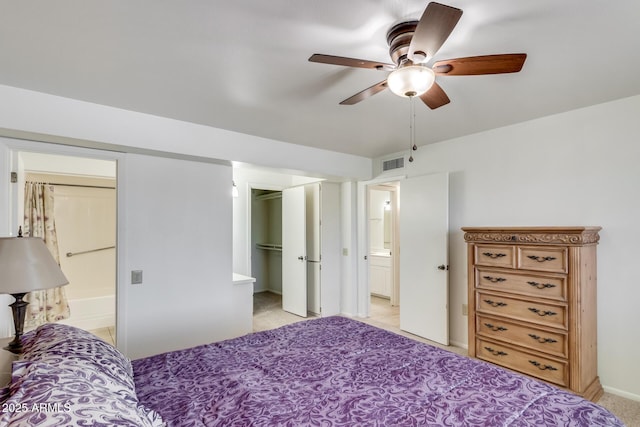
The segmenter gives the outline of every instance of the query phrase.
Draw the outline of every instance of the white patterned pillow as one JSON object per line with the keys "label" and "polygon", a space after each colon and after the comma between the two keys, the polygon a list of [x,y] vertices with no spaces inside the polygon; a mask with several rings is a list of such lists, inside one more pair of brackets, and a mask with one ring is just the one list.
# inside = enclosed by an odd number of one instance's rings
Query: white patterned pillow
{"label": "white patterned pillow", "polygon": [[59,367],[72,370],[85,378],[89,376],[95,380],[112,383],[135,393],[135,387],[130,360],[114,347],[87,331],[67,325],[53,323],[49,323],[41,326],[30,336],[24,341],[24,351],[21,359],[36,362],[44,362]]}
{"label": "white patterned pillow", "polygon": [[0,425],[10,425],[14,427],[36,426],[40,427],[69,426],[113,426],[118,425],[148,427],[158,427],[166,425],[157,413],[139,405],[135,395],[114,393],[109,387],[86,378],[80,377],[71,370],[63,369],[43,363],[33,362],[16,362],[10,388],[11,395],[2,405],[0,416]]}

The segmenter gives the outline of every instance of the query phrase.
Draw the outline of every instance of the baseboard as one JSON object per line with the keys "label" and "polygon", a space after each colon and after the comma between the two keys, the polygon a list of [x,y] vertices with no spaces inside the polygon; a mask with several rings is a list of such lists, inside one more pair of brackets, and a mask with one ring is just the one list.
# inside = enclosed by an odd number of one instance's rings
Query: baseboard
{"label": "baseboard", "polygon": [[605,392],[621,397],[631,400],[640,402],[640,395],[628,392],[611,387],[605,386],[603,384],[603,388]]}
{"label": "baseboard", "polygon": [[340,315],[345,317],[352,318],[357,318],[358,316],[356,314],[344,312],[341,312]]}
{"label": "baseboard", "polygon": [[461,342],[450,340],[450,344],[449,345],[468,350],[468,343],[466,342]]}

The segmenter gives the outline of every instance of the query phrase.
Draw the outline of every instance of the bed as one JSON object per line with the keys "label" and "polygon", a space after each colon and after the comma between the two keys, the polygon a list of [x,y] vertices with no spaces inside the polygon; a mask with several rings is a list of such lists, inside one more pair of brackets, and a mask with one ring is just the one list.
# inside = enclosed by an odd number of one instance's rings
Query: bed
{"label": "bed", "polygon": [[[621,422],[607,410],[574,394],[482,361],[465,357],[344,317],[329,317],[305,321],[225,341],[158,355],[130,362],[114,348],[83,331],[61,325],[45,325],[26,337],[24,361],[14,362],[12,384],[1,393],[3,412],[0,420],[19,426],[89,425],[186,426],[623,426]],[[27,408],[34,404],[55,405],[50,411],[8,411],[20,407]]]}

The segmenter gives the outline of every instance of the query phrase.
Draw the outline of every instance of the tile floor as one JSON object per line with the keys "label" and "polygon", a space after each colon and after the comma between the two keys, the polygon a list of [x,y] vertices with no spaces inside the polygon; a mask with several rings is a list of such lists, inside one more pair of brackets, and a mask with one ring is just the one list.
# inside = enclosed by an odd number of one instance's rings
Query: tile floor
{"label": "tile floor", "polygon": [[89,331],[91,332],[106,342],[110,344],[115,346],[115,339],[116,335],[115,330],[115,326],[111,326],[111,327],[102,328]]}
{"label": "tile floor", "polygon": [[[254,307],[253,328],[254,332],[276,328],[291,323],[302,321],[306,319],[282,310],[281,296],[270,292],[262,292],[254,294]],[[371,301],[369,317],[365,319],[360,318],[356,319],[380,328],[385,329],[404,336],[439,347],[445,348],[456,353],[466,355],[466,349],[452,346],[445,346],[422,338],[400,330],[400,312],[399,307],[390,305],[390,301],[388,299],[372,296]],[[314,317],[316,316],[310,313],[308,318]]]}

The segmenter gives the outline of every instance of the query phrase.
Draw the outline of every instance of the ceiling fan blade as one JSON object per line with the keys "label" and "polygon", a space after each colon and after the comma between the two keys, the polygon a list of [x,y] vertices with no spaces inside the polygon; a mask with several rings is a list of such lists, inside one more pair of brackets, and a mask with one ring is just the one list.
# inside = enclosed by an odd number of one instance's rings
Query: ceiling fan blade
{"label": "ceiling fan blade", "polygon": [[357,103],[386,89],[387,87],[387,82],[388,81],[384,80],[342,101],[339,105],[352,105]]}
{"label": "ceiling fan blade", "polygon": [[458,22],[463,12],[459,9],[433,2],[430,2],[425,10],[417,26],[410,44],[407,58],[415,62],[413,57],[417,53],[422,53],[426,58],[425,60],[432,58],[444,43]]}
{"label": "ceiling fan blade", "polygon": [[442,88],[438,84],[434,82],[431,88],[426,92],[419,97],[429,108],[434,109],[438,108],[449,103],[450,100]]}
{"label": "ceiling fan blade", "polygon": [[524,52],[517,54],[507,54],[478,56],[438,61],[434,64],[432,68],[435,73],[439,75],[478,75],[493,74],[512,73],[519,72],[522,68],[527,56]]}
{"label": "ceiling fan blade", "polygon": [[322,54],[313,54],[309,59],[310,62],[329,64],[352,67],[391,71],[396,68],[395,65],[391,64],[366,60]]}

